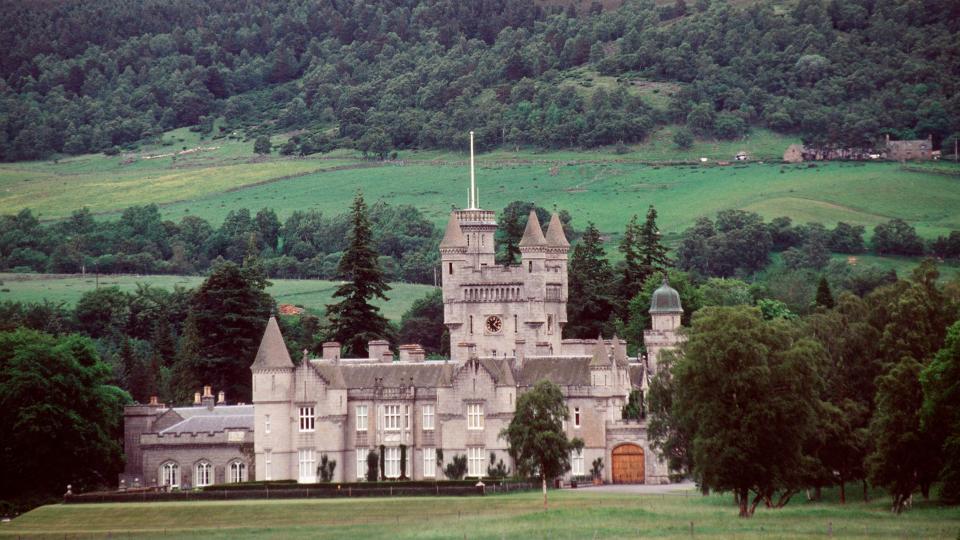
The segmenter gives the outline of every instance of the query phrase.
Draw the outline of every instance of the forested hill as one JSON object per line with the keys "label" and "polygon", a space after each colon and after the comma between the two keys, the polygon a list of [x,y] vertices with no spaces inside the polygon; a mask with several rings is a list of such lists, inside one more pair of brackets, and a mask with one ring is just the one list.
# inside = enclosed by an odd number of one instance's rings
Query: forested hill
{"label": "forested hill", "polygon": [[[0,159],[13,160],[121,149],[175,127],[190,126],[219,135],[240,128],[246,133],[299,131],[300,153],[347,145],[382,153],[384,149],[462,147],[465,131],[475,129],[481,148],[507,144],[559,147],[586,147],[641,140],[659,124],[682,123],[694,133],[734,139],[756,125],[799,134],[813,143],[868,146],[889,133],[895,138],[933,137],[936,145],[960,129],[960,2],[953,0],[802,0],[792,3],[761,0],[738,7],[718,0],[701,0],[658,6],[651,0],[630,0],[618,9],[541,7],[530,0],[317,0],[2,1],[0,38]],[[669,96],[644,94],[641,89],[648,82],[669,82]],[[571,78],[588,73],[605,84],[569,84]]]}

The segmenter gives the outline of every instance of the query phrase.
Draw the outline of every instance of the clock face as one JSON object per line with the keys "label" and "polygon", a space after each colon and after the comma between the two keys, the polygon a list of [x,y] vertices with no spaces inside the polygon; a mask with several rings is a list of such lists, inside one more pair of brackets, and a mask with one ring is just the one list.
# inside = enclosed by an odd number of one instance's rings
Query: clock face
{"label": "clock face", "polygon": [[489,333],[500,333],[502,326],[502,322],[500,318],[496,316],[489,316],[486,320],[486,328]]}

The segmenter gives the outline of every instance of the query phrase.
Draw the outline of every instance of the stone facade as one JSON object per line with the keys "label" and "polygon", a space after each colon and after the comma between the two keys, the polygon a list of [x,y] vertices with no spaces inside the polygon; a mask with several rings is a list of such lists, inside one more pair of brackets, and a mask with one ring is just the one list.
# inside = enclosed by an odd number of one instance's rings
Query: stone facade
{"label": "stone facade", "polygon": [[256,476],[253,467],[253,422],[254,410],[253,405],[226,405],[222,393],[219,402],[215,404],[210,387],[205,387],[203,396],[197,392],[194,407],[167,407],[154,399],[148,405],[132,405],[125,408],[124,427],[125,468],[119,479],[121,488],[157,486],[186,489],[200,486],[250,480]]}
{"label": "stone facade", "polygon": [[451,212],[442,243],[444,322],[451,332],[451,359],[426,361],[419,345],[401,345],[397,360],[385,342],[370,342],[368,358],[340,358],[339,343],[324,344],[322,358],[304,358],[297,367],[291,360],[275,320],[270,320],[253,366],[254,438],[257,480],[297,479],[302,482],[316,481],[316,468],[323,456],[336,461],[334,481],[352,481],[366,477],[368,452],[382,454],[386,477],[443,478],[442,469],[456,454],[468,457],[468,476],[486,476],[491,455],[513,469],[505,441],[497,436],[513,417],[517,396],[545,378],[560,386],[569,406],[568,435],[584,439],[585,447],[569,476],[589,476],[592,460],[602,458],[604,480],[613,481],[613,449],[626,443],[644,449],[644,482],[668,482],[667,470],[648,446],[645,421],[624,421],[621,411],[633,390],[645,390],[649,371],[655,367],[661,351],[677,346],[681,313],[679,295],[665,283],[655,294],[651,310],[653,328],[645,334],[651,366],[639,358],[628,358],[623,339],[561,339],[566,318],[568,245],[558,216],[553,215],[545,235],[532,211],[520,246],[521,264],[503,267],[494,263],[496,222],[492,211],[473,208]]}
{"label": "stone facade", "polygon": [[[216,405],[208,387],[194,407],[168,408],[156,403],[128,407],[125,415],[127,468],[121,478],[125,484],[197,486],[198,464],[210,464],[211,476],[201,484],[235,480],[236,463],[244,463],[247,479],[316,481],[322,458],[336,461],[333,481],[353,481],[366,477],[368,452],[378,453],[387,477],[443,478],[442,468],[460,454],[468,458],[468,476],[486,476],[491,457],[515,469],[499,434],[513,418],[517,397],[544,378],[560,386],[569,409],[567,435],[585,440],[582,456],[575,456],[569,477],[589,477],[591,462],[601,457],[605,482],[624,480],[615,474],[617,450],[629,447],[634,468],[642,463],[642,475],[631,481],[668,483],[668,472],[649,447],[644,420],[624,420],[621,412],[632,391],[646,391],[649,374],[656,369],[661,352],[677,346],[682,312],[678,293],[665,283],[654,293],[651,308],[652,328],[644,334],[647,358],[628,358],[623,339],[562,339],[568,293],[567,258],[569,247],[558,216],[553,214],[545,235],[533,211],[520,243],[521,264],[501,267],[494,262],[495,212],[474,208],[475,193],[468,209],[452,211],[440,246],[443,277],[444,322],[451,335],[451,359],[426,361],[423,349],[417,344],[400,345],[397,359],[386,341],[370,341],[367,358],[341,358],[340,343],[324,343],[322,358],[305,357],[296,366],[291,359],[275,318],[269,320],[251,369],[253,406]],[[172,480],[171,464],[177,464],[176,481]]]}

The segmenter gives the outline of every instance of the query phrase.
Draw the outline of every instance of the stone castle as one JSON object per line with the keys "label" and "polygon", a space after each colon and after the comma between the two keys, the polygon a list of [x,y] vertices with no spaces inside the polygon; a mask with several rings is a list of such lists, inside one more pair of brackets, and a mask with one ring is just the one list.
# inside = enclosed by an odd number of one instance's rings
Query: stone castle
{"label": "stone castle", "polygon": [[498,437],[513,417],[517,397],[543,378],[560,386],[570,411],[565,427],[569,436],[584,439],[584,451],[572,456],[570,478],[591,476],[591,464],[599,457],[604,481],[622,483],[668,483],[667,468],[650,449],[644,419],[623,419],[622,410],[634,390],[642,397],[661,351],[677,346],[682,309],[678,293],[665,282],[653,295],[650,311],[653,327],[644,334],[647,357],[628,358],[624,339],[562,339],[568,293],[567,261],[569,246],[557,214],[553,215],[544,234],[535,212],[531,212],[520,244],[521,264],[505,266],[495,264],[495,212],[478,208],[471,161],[470,207],[451,212],[441,244],[444,320],[451,337],[451,359],[427,360],[419,344],[400,345],[396,357],[386,341],[370,341],[367,358],[342,358],[340,343],[324,343],[322,357],[292,362],[275,319],[269,321],[251,369],[253,401],[242,413],[198,395],[196,407],[167,409],[160,404],[128,407],[126,437],[128,468],[122,476],[125,481],[183,486],[198,485],[197,478],[209,484],[204,467],[212,466],[214,481],[238,479],[236,462],[244,462],[244,479],[318,481],[318,468],[324,458],[336,461],[333,481],[354,481],[366,478],[368,453],[376,452],[386,478],[443,479],[443,468],[455,456],[467,456],[467,477],[486,477],[488,465],[501,460],[513,471],[505,440]]}

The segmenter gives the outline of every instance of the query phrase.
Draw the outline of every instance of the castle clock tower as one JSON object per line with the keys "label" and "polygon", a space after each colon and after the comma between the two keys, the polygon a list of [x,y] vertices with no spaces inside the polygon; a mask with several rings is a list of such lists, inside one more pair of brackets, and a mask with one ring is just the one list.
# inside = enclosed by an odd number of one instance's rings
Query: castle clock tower
{"label": "castle clock tower", "polygon": [[471,182],[467,208],[452,211],[440,246],[443,279],[444,323],[449,329],[451,340],[451,357],[456,361],[464,361],[472,356],[487,357],[504,357],[559,354],[562,328],[566,321],[567,275],[567,256],[569,247],[558,216],[554,213],[545,236],[535,212],[531,211],[520,247],[521,265],[496,266],[494,236],[497,227],[495,212],[478,208],[473,155],[473,135],[471,131]]}

